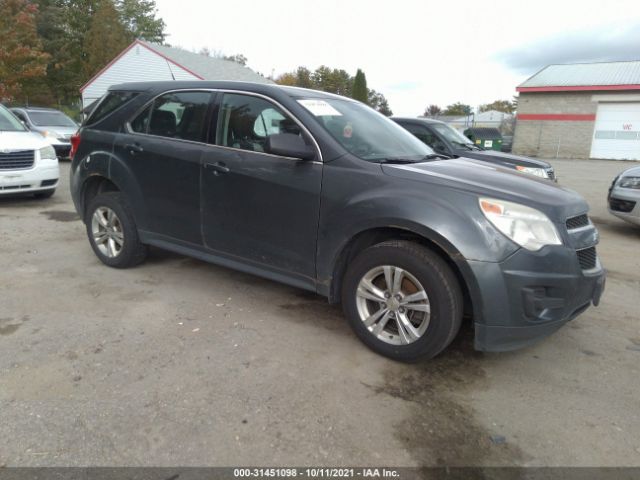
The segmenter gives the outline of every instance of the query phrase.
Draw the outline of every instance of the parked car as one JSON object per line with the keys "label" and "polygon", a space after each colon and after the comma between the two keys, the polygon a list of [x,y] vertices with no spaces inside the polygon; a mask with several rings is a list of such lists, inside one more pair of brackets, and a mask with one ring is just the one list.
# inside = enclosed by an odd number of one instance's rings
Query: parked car
{"label": "parked car", "polygon": [[626,170],[615,178],[609,190],[608,199],[609,212],[617,217],[634,224],[640,225],[640,166],[636,166]]}
{"label": "parked car", "polygon": [[474,319],[476,349],[498,351],[519,348],[551,333],[600,300],[606,275],[596,254],[597,232],[587,217],[588,205],[580,195],[546,180],[470,159],[445,159],[393,122],[359,102],[318,91],[280,86],[237,82],[174,81],[126,84],[112,87],[72,139],[71,192],[77,210],[85,222],[89,243],[101,262],[115,268],[133,267],[144,260],[150,245],[163,248],[316,292],[333,303],[341,302],[350,325],[363,342],[378,353],[406,361],[437,355],[455,338],[465,312]]}
{"label": "parked car", "polygon": [[54,148],[59,159],[68,159],[71,147],[70,138],[78,129],[78,124],[62,112],[51,108],[20,107],[11,109],[14,114],[32,131],[41,134]]}
{"label": "parked car", "polygon": [[59,178],[59,167],[54,149],[39,135],[31,132],[4,106],[0,104],[0,195],[23,193],[35,194],[36,197],[44,198],[53,195],[57,186]]}
{"label": "parked car", "polygon": [[557,181],[553,167],[547,162],[522,156],[491,150],[487,150],[477,145],[471,140],[449,125],[443,122],[431,119],[421,118],[391,118],[397,123],[406,129],[437,152],[454,158],[461,157],[471,158],[515,169],[521,172]]}

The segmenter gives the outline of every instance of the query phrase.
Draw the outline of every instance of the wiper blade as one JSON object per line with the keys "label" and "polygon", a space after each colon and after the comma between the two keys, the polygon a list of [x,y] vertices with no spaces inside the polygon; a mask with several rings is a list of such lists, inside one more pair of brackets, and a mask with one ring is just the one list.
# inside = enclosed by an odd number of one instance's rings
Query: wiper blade
{"label": "wiper blade", "polygon": [[421,161],[427,160],[438,159],[451,159],[452,157],[448,155],[439,153],[433,153],[435,154],[430,154],[425,156]]}
{"label": "wiper blade", "polygon": [[409,164],[418,163],[423,160],[414,160],[403,158],[396,158],[390,157],[392,158],[385,158],[378,161],[377,163],[384,164]]}

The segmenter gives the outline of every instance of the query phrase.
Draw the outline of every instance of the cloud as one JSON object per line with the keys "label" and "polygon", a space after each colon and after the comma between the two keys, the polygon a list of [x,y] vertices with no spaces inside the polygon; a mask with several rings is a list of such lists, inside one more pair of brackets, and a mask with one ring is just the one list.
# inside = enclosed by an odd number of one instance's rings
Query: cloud
{"label": "cloud", "polygon": [[625,28],[610,25],[602,26],[592,29],[563,34],[497,53],[492,57],[496,61],[519,73],[531,75],[547,65],[552,64],[607,61],[640,60],[640,24]]}

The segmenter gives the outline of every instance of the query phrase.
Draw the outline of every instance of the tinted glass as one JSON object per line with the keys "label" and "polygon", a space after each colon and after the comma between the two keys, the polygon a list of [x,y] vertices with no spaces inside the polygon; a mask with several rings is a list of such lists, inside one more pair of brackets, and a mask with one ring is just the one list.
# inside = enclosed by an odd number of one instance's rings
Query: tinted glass
{"label": "tinted glass", "polygon": [[37,126],[48,126],[71,127],[76,127],[77,125],[73,120],[61,112],[41,112],[29,111],[28,114],[33,124]]}
{"label": "tinted glass", "polygon": [[375,161],[386,159],[422,160],[427,155],[433,154],[433,150],[396,123],[360,102],[330,98],[297,100],[299,103],[313,114],[324,128],[348,151],[364,160]]}
{"label": "tinted glass", "polygon": [[473,146],[473,142],[458,131],[452,127],[448,125],[439,124],[432,127],[447,139],[447,140],[455,145],[464,146],[469,145]]}
{"label": "tinted glass", "polygon": [[138,133],[147,133],[151,109],[151,105],[150,105],[130,123],[131,130]]}
{"label": "tinted glass", "polygon": [[138,94],[135,92],[111,92],[106,94],[103,98],[91,113],[85,123],[88,124],[92,124],[97,122],[127,103]]}
{"label": "tinted glass", "polygon": [[[207,113],[209,107],[212,93],[206,92],[175,92],[163,95],[154,101],[147,132],[152,135],[195,141],[202,141],[204,137]],[[141,124],[140,128],[145,128]]]}
{"label": "tinted glass", "polygon": [[4,106],[0,105],[0,131],[11,131],[15,132],[20,131],[25,131],[26,129],[17,117],[16,117],[7,109]]}
{"label": "tinted glass", "polygon": [[239,94],[225,94],[222,103],[222,107],[219,112],[216,142],[219,145],[259,152],[264,152],[267,139],[271,134],[290,133],[303,136],[300,128],[286,113],[270,102],[261,98]]}
{"label": "tinted glass", "polygon": [[434,134],[425,127],[421,126],[413,125],[409,124],[407,125],[403,125],[406,129],[424,143],[428,145],[433,148],[436,142],[437,138]]}

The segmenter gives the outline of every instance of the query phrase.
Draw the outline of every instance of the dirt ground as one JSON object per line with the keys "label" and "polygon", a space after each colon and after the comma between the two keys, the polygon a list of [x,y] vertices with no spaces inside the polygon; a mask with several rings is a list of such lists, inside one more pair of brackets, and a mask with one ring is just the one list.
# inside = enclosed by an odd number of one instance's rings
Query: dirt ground
{"label": "dirt ground", "polygon": [[514,353],[486,354],[473,352],[469,327],[439,359],[416,365],[398,364],[372,353],[353,336],[339,310],[317,296],[262,279],[157,250],[143,266],[122,272],[102,266],[91,250],[70,200],[67,183],[69,165],[62,163],[62,185],[51,200],[0,199],[0,466],[242,465],[346,465],[353,466],[482,465],[640,466],[640,230],[606,213],[606,191],[615,174],[632,165],[624,162],[552,160],[562,184],[580,191],[592,205],[592,218],[601,232],[600,256],[610,275],[600,308],[593,308],[538,345]]}

